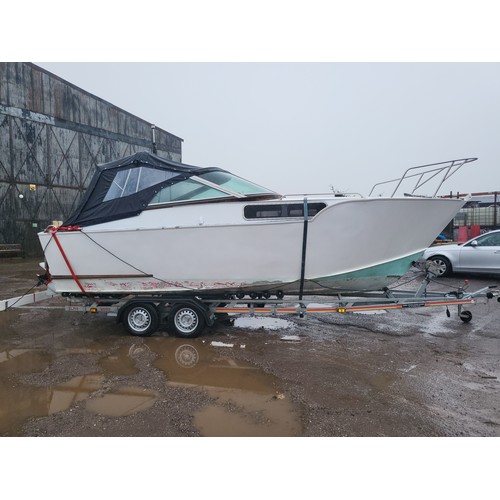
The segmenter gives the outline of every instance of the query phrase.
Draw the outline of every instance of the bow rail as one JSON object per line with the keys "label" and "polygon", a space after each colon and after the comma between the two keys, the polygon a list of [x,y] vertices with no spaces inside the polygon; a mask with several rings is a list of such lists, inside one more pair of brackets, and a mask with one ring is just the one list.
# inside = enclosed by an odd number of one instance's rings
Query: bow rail
{"label": "bow rail", "polygon": [[377,187],[386,184],[397,183],[395,188],[390,197],[393,198],[401,187],[403,182],[409,179],[414,179],[414,185],[410,193],[404,193],[405,196],[417,196],[416,191],[434,179],[438,179],[438,186],[432,196],[436,196],[443,183],[458,171],[463,165],[477,160],[479,158],[467,158],[465,159],[459,159],[413,167],[406,170],[402,177],[378,183],[373,186],[368,196],[370,197]]}

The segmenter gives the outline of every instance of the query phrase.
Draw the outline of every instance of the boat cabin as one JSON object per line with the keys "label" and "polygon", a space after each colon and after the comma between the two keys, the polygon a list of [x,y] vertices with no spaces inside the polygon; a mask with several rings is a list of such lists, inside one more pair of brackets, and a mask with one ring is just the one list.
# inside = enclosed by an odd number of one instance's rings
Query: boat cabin
{"label": "boat cabin", "polygon": [[232,174],[220,168],[204,168],[187,165],[161,158],[148,152],[139,152],[126,158],[97,166],[97,170],[80,205],[70,217],[64,222],[63,226],[87,226],[134,216],[149,208],[156,208],[165,204],[202,202],[223,200],[260,199],[280,199],[281,195]]}

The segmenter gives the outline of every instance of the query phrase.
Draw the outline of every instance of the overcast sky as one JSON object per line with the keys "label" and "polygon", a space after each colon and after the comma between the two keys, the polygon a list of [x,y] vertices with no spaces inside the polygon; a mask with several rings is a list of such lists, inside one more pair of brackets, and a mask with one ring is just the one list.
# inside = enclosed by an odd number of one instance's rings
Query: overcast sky
{"label": "overcast sky", "polygon": [[114,2],[87,0],[84,7],[61,0],[50,0],[42,3],[29,0],[25,3],[6,2],[4,19],[22,19],[22,30],[17,22],[3,23],[4,38],[13,42],[2,46],[2,60],[32,61],[85,90],[183,139],[183,162],[203,166],[219,166],[282,193],[327,192],[331,189],[368,194],[373,184],[399,176],[409,167],[467,157],[479,157],[446,182],[441,192],[475,192],[500,190],[500,47],[496,1],[436,0],[407,1],[395,0],[238,0],[163,0],[122,1],[118,11]]}
{"label": "overcast sky", "polygon": [[466,166],[443,186],[442,192],[474,192],[500,190],[500,63],[246,63],[37,63],[42,67],[123,109],[183,139],[183,162],[201,166],[219,166],[282,193],[303,193],[326,192],[332,189],[367,195],[374,183],[397,177],[409,167],[460,158],[479,157],[477,161]]}

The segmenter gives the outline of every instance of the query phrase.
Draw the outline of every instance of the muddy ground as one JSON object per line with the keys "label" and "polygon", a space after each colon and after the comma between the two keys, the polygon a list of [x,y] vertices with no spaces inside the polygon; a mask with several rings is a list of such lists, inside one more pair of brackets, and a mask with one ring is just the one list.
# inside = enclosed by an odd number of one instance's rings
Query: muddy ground
{"label": "muddy ground", "polygon": [[[64,299],[56,298],[40,305],[44,308],[15,309],[0,313],[0,436],[431,436],[500,436],[500,304],[495,300],[480,299],[470,307],[474,318],[467,324],[459,320],[453,307],[450,319],[441,307],[409,309],[378,314],[332,314],[310,315],[302,319],[291,315],[273,319],[250,318],[218,323],[194,340],[177,339],[163,330],[148,338],[131,337],[112,317],[63,311]],[[36,260],[0,259],[0,300],[23,294],[33,286],[39,269]],[[430,290],[451,290],[463,283],[464,277],[454,277],[431,284]],[[470,290],[500,283],[500,278],[487,279],[468,276]],[[411,281],[402,288],[416,287],[424,275],[414,269],[402,281]]]}

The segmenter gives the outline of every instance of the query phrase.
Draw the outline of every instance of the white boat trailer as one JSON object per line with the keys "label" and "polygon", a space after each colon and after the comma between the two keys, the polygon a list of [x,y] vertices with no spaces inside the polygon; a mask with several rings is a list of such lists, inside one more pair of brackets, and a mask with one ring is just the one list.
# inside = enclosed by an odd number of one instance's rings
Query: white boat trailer
{"label": "white boat trailer", "polygon": [[[310,314],[352,313],[369,311],[427,307],[445,307],[447,315],[451,316],[448,307],[457,305],[459,318],[467,324],[472,318],[472,313],[468,310],[463,310],[464,306],[474,304],[477,297],[496,298],[500,302],[499,292],[494,290],[496,285],[485,287],[473,292],[467,292],[465,286],[450,292],[431,292],[426,289],[434,275],[430,272],[416,291],[403,291],[387,289],[377,292],[368,292],[351,296],[337,295],[329,298],[329,303],[308,302],[297,297],[270,299],[261,297],[253,298],[236,298],[232,296],[217,297],[211,296],[204,297],[196,295],[140,295],[107,298],[87,296],[67,297],[68,305],[48,307],[86,313],[103,313],[116,317],[118,322],[122,322],[129,333],[135,336],[149,336],[159,329],[160,324],[166,322],[170,330],[178,337],[191,338],[198,336],[206,326],[212,326],[216,319],[222,315],[269,315],[274,316],[285,314],[303,317]],[[0,301],[0,312],[15,308],[47,309],[47,307],[35,305],[41,302],[60,295],[47,290]]]}

